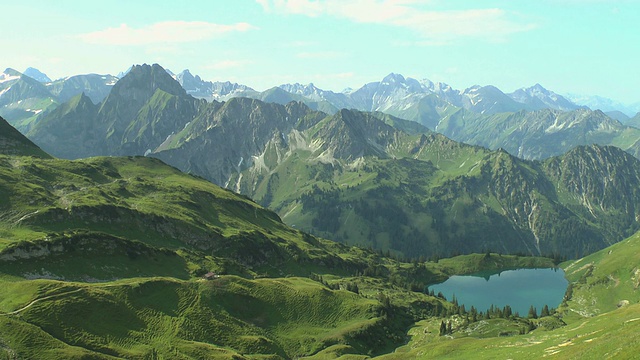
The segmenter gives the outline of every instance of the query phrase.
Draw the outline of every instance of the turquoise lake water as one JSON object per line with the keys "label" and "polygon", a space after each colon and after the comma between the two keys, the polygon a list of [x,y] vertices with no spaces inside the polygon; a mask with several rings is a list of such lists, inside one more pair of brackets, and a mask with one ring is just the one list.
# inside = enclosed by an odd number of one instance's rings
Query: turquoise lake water
{"label": "turquoise lake water", "polygon": [[437,295],[440,291],[450,302],[454,294],[459,304],[464,304],[467,311],[473,306],[479,311],[485,312],[492,304],[501,308],[508,305],[522,316],[526,317],[531,305],[537,308],[538,315],[545,304],[554,309],[561,303],[568,285],[562,269],[527,269],[509,270],[491,274],[485,273],[451,277],[442,283],[429,286],[429,290],[433,290]]}

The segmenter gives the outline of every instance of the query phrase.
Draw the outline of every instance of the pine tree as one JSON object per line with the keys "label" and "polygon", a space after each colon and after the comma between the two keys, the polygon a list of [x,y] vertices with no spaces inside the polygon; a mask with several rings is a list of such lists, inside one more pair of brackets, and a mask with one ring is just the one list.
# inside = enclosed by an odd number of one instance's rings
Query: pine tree
{"label": "pine tree", "polygon": [[537,312],[536,308],[533,307],[533,305],[531,305],[528,314],[528,318],[538,319],[537,318]]}
{"label": "pine tree", "polygon": [[503,317],[505,318],[509,318],[513,315],[511,307],[508,305],[506,305],[503,309]]}
{"label": "pine tree", "polygon": [[444,321],[444,319],[441,323],[439,333],[440,337],[441,336],[445,335],[447,331],[447,327]]}
{"label": "pine tree", "polygon": [[543,309],[541,310],[540,317],[550,316],[550,312],[548,306],[549,305],[544,305]]}

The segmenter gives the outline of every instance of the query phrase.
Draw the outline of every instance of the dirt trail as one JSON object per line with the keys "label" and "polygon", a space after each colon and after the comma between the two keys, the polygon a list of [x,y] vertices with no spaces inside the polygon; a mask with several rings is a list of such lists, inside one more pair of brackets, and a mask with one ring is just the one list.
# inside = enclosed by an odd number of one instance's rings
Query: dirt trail
{"label": "dirt trail", "polygon": [[40,301],[47,300],[52,298],[70,294],[78,292],[84,289],[80,288],[79,289],[52,295],[36,299],[32,301],[28,304],[21,308],[11,312],[5,313],[0,313],[0,316],[15,315],[29,308],[36,303]]}

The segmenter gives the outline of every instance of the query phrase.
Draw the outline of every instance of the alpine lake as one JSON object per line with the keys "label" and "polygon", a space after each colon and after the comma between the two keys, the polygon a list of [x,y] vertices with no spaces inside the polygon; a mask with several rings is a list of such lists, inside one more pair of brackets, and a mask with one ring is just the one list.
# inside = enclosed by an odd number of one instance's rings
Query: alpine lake
{"label": "alpine lake", "polygon": [[450,302],[455,297],[460,305],[464,304],[467,311],[473,306],[479,311],[486,312],[492,305],[501,308],[508,304],[514,312],[518,312],[522,316],[527,316],[530,307],[534,306],[539,314],[545,304],[550,308],[557,308],[562,301],[569,282],[564,278],[564,271],[559,268],[539,268],[537,269],[525,269],[507,270],[496,273],[478,273],[467,275],[454,275],[442,283],[430,285],[429,291],[433,290],[435,294],[442,293]]}

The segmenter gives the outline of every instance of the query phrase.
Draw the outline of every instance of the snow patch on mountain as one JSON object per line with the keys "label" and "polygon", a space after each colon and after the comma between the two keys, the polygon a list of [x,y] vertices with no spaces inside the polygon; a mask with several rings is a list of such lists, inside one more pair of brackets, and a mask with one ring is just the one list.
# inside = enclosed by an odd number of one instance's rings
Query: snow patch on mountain
{"label": "snow patch on mountain", "polygon": [[10,75],[3,73],[4,74],[0,74],[0,83],[3,83],[20,79],[20,76],[18,75]]}

